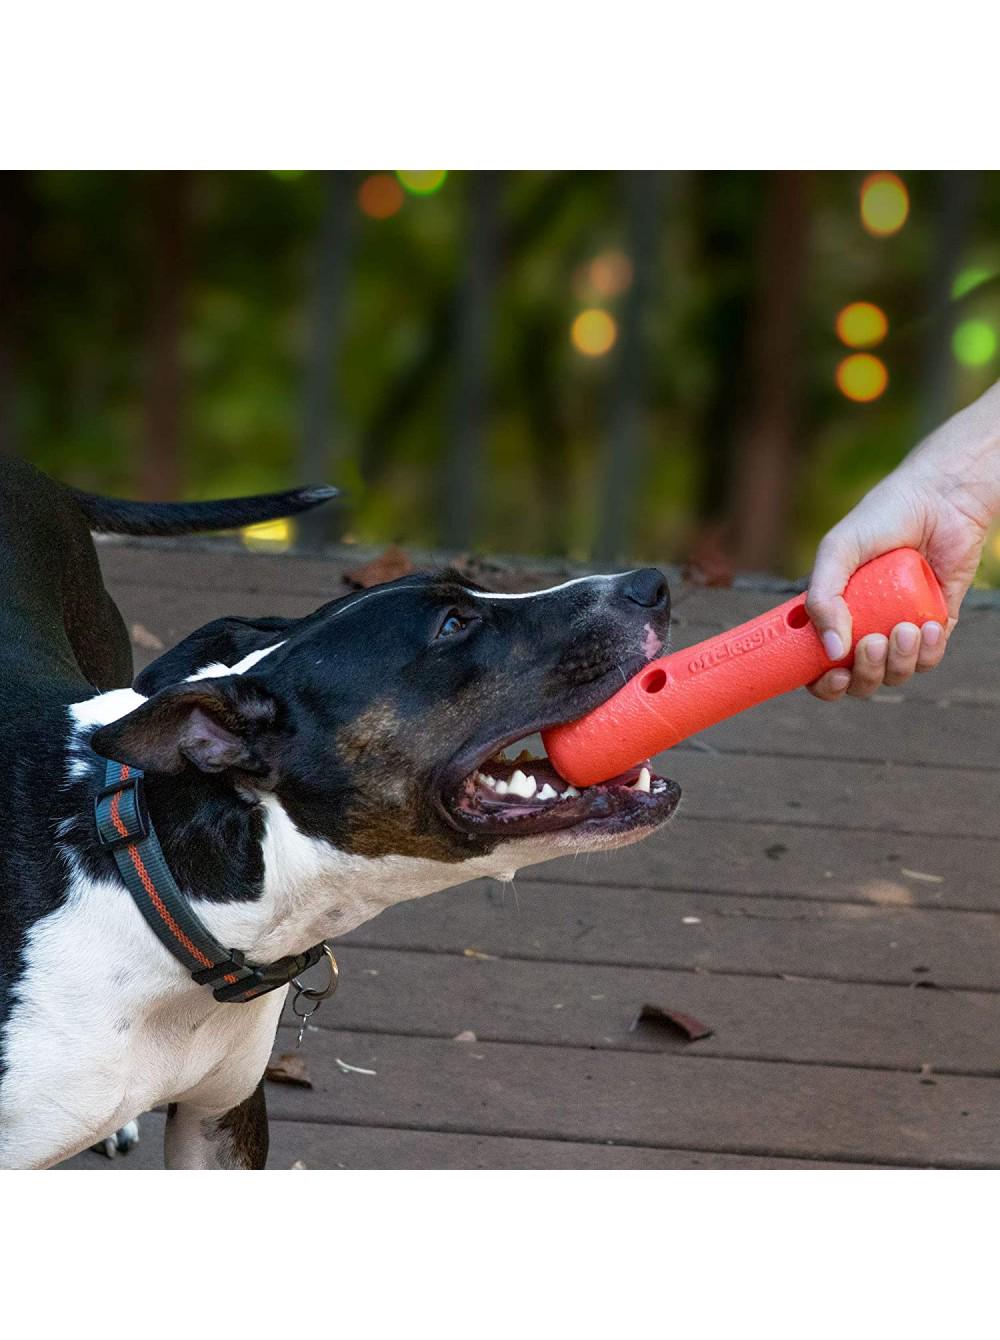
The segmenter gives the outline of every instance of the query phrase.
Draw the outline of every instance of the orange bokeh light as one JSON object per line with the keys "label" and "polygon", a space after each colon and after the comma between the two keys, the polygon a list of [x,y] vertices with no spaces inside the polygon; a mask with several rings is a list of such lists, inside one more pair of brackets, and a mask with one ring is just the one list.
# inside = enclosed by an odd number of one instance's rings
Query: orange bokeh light
{"label": "orange bokeh light", "polygon": [[575,348],[581,353],[590,357],[598,357],[607,353],[613,346],[617,337],[617,326],[611,315],[602,309],[592,308],[579,313],[571,325],[571,340]]}
{"label": "orange bokeh light", "polygon": [[358,192],[358,203],[363,213],[374,219],[386,219],[397,213],[404,203],[405,195],[401,186],[394,176],[388,173],[374,173],[362,182]]}
{"label": "orange bokeh light", "polygon": [[849,399],[856,402],[865,403],[873,401],[883,394],[888,384],[888,371],[882,360],[872,354],[852,354],[841,361],[836,372],[836,383],[842,394]]}
{"label": "orange bokeh light", "polygon": [[908,216],[910,204],[907,188],[904,183],[895,173],[880,172],[869,175],[862,184],[860,202],[861,221],[866,230],[875,237],[891,236],[902,228]]}
{"label": "orange bokeh light", "polygon": [[838,313],[835,324],[836,333],[844,344],[853,348],[871,347],[880,343],[888,333],[888,320],[884,312],[874,304],[866,302],[854,302],[846,306]]}

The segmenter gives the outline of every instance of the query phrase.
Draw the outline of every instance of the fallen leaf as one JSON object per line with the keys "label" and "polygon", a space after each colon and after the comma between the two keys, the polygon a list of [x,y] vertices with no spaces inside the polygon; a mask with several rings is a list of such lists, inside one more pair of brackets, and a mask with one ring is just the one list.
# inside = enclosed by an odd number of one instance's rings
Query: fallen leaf
{"label": "fallen leaf", "polygon": [[711,587],[731,587],[735,573],[735,565],[725,546],[722,526],[711,526],[704,529],[692,546],[688,560],[682,572],[683,579],[693,585]]}
{"label": "fallen leaf", "polygon": [[414,571],[414,566],[408,555],[396,545],[390,545],[376,558],[344,575],[345,582],[359,589],[365,589],[409,575]]}
{"label": "fallen leaf", "polygon": [[136,622],[131,627],[131,639],[134,644],[146,649],[160,651],[164,650],[165,644],[153,633],[140,623]]}
{"label": "fallen leaf", "polygon": [[929,1063],[923,1063],[920,1068],[919,1077],[919,1083],[927,1085],[936,1085],[937,1081],[932,1076],[933,1066]]}
{"label": "fallen leaf", "polygon": [[693,1042],[712,1036],[715,1030],[691,1016],[678,1011],[666,1009],[654,1004],[644,1003],[630,1026],[629,1032],[634,1032],[644,1023],[673,1032],[678,1032],[688,1041]]}
{"label": "fallen leaf", "polygon": [[265,1080],[309,1088],[313,1087],[306,1063],[301,1054],[296,1052],[282,1053],[271,1061],[265,1071]]}
{"label": "fallen leaf", "polygon": [[468,958],[486,961],[497,961],[497,957],[474,948],[464,948],[463,955]]}
{"label": "fallen leaf", "polygon": [[455,1035],[453,1041],[464,1043],[477,1041],[477,1035],[471,1030],[466,1029]]}
{"label": "fallen leaf", "polygon": [[765,855],[770,859],[777,860],[789,850],[785,844],[779,842],[771,845],[765,849]]}
{"label": "fallen leaf", "polygon": [[933,883],[944,883],[944,877],[937,875],[905,868],[901,868],[901,874],[906,877],[920,882]]}
{"label": "fallen leaf", "polygon": [[343,1073],[348,1074],[350,1073],[374,1076],[378,1073],[373,1069],[369,1069],[355,1066],[345,1062],[338,1057],[335,1057],[335,1063]]}

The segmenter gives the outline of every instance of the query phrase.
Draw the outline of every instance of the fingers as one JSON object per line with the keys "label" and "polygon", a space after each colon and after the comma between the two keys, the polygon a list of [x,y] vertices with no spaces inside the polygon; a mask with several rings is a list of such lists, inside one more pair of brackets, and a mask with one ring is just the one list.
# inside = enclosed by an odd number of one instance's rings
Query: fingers
{"label": "fingers", "polygon": [[832,702],[846,695],[858,698],[869,698],[883,685],[893,687],[902,684],[915,673],[932,669],[941,661],[946,645],[946,636],[940,624],[930,621],[921,629],[911,623],[901,623],[894,628],[889,638],[875,633],[858,641],[852,670],[836,668],[829,671],[808,687],[812,694],[823,701]]}
{"label": "fingers", "polygon": [[944,654],[947,642],[945,631],[940,624],[935,621],[928,621],[921,630],[921,639],[916,668],[919,674],[935,668],[940,662]]}
{"label": "fingers", "polygon": [[847,691],[850,696],[861,698],[870,698],[886,680],[887,663],[891,640],[880,634],[872,634],[860,640],[855,650],[855,659]]}
{"label": "fingers", "polygon": [[851,681],[851,674],[847,669],[840,668],[829,671],[808,686],[808,691],[820,700],[833,703],[843,697]]}
{"label": "fingers", "polygon": [[832,660],[841,660],[847,653],[852,643],[852,617],[842,594],[860,559],[856,544],[839,539],[835,529],[821,544],[818,550],[806,600],[806,609],[823,642],[828,657]]}

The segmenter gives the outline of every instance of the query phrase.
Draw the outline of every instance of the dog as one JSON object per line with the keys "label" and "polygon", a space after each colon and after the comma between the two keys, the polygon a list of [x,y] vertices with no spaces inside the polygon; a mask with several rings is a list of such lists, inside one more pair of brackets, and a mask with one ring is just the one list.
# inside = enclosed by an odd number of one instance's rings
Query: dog
{"label": "dog", "polygon": [[166,1102],[165,1164],[172,1168],[263,1168],[268,1144],[263,1080],[290,974],[318,957],[326,940],[346,933],[392,904],[484,876],[508,880],[518,868],[564,854],[637,842],[667,821],[678,805],[679,787],[644,766],[582,792],[566,784],[546,758],[510,757],[524,737],[590,712],[659,652],[668,634],[668,584],[656,568],[576,579],[529,595],[490,594],[451,571],[414,575],[333,600],[301,620],[219,618],[153,662],[132,685],[131,651],[121,617],[103,585],[89,529],[163,534],[236,525],[313,506],[332,491],[314,490],[195,506],[128,503],[67,490],[20,462],[0,465],[0,675],[6,723],[2,738],[4,838],[0,848],[0,1167],[46,1167],[129,1129],[141,1113]]}

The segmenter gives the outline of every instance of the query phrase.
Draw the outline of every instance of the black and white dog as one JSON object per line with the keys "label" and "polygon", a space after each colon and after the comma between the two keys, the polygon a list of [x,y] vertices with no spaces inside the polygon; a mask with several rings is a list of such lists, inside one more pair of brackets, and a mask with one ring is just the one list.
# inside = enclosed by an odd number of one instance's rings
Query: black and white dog
{"label": "black and white dog", "polygon": [[68,491],[22,463],[0,464],[0,665],[3,835],[0,841],[0,1168],[49,1166],[112,1134],[153,1106],[169,1102],[165,1160],[170,1167],[263,1167],[268,1146],[262,1082],[285,993],[278,989],[242,1003],[221,1003],[155,938],[95,828],[94,805],[110,760],[143,771],[147,808],[175,883],[210,934],[254,963],[270,962],[346,932],[392,904],[485,875],[507,879],[517,868],[570,852],[623,845],[655,830],[677,807],[678,787],[643,768],[578,793],[544,759],[510,760],[508,746],[539,730],[590,711],[661,650],[670,616],[667,584],[656,569],[585,578],[525,596],[487,594],[450,573],[409,577],[332,601],[302,620],[222,618],[188,637],[131,683],[131,653],[122,620],[102,583],[90,528],[149,534],[231,526],[303,509],[331,492],[311,491],[190,507],[123,503]]}

